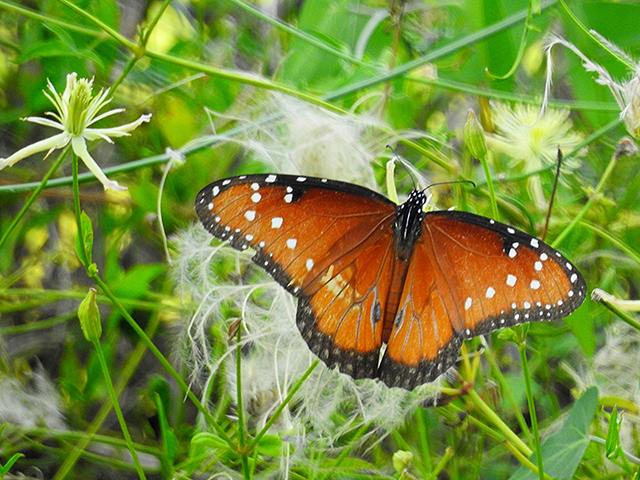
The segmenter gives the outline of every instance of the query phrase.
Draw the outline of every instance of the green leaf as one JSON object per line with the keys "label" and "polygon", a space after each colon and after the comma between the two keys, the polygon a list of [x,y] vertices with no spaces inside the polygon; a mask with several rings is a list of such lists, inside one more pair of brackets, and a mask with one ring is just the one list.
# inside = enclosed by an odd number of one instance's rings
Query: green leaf
{"label": "green leaf", "polygon": [[7,474],[16,461],[22,457],[24,457],[24,454],[20,453],[15,453],[0,470],[0,473],[3,475]]}
{"label": "green leaf", "polygon": [[[565,423],[561,429],[549,437],[542,445],[542,451],[545,473],[554,479],[571,480],[587,448],[589,441],[588,431],[597,408],[598,402],[598,391],[596,386],[589,388],[572,407]],[[523,465],[509,480],[537,480],[538,476]],[[535,466],[537,462],[534,455],[529,459]]]}
{"label": "green leaf", "polygon": [[155,397],[156,406],[159,420],[160,429],[162,433],[162,440],[164,453],[172,464],[175,459],[179,449],[179,442],[172,428],[170,427],[163,401],[163,395],[156,392]]}
{"label": "green leaf", "polygon": [[609,417],[609,425],[606,438],[605,449],[607,458],[616,458],[620,455],[621,449],[619,434],[619,429],[622,419],[622,415],[618,419],[617,406],[614,405],[613,409]]}
{"label": "green leaf", "polygon": [[76,235],[75,241],[77,254],[83,264],[87,266],[92,263],[93,238],[93,230],[91,220],[83,210],[81,213],[80,227]]}
{"label": "green leaf", "polygon": [[195,434],[191,441],[191,451],[190,456],[193,458],[205,458],[210,461],[223,457],[230,461],[234,461],[238,460],[238,454],[232,449],[228,443],[218,436],[212,433],[206,432]]}
{"label": "green leaf", "polygon": [[257,447],[258,453],[272,457],[280,457],[282,454],[282,449],[283,441],[276,435],[264,435],[258,443]]}
{"label": "green leaf", "polygon": [[136,265],[126,271],[124,275],[119,279],[117,283],[113,285],[113,293],[120,298],[135,299],[143,297],[152,289],[150,283],[166,271],[166,267],[161,264],[148,264],[146,265]]}

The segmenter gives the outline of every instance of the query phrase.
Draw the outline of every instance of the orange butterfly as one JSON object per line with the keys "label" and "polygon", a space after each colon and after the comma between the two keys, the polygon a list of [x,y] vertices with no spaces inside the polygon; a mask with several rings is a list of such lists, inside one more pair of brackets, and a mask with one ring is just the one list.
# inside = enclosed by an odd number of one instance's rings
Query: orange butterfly
{"label": "orange butterfly", "polygon": [[[425,193],[414,189],[404,204],[397,205],[374,191],[353,184],[312,177],[272,174],[242,176],[220,180],[199,191],[194,208],[206,229],[238,250],[253,248],[256,252],[252,259],[298,300],[296,323],[309,348],[328,365],[355,378],[380,378],[387,386],[409,389],[437,378],[456,362],[462,340],[520,323],[558,319],[570,314],[584,301],[586,282],[573,264],[541,240],[486,217],[459,211],[424,212]],[[381,358],[382,344],[387,346]]]}

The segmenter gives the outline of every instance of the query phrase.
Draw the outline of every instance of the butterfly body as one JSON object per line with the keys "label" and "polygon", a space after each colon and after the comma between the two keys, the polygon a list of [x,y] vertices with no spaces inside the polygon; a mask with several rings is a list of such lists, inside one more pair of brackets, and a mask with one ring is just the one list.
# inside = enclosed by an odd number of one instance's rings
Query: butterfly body
{"label": "butterfly body", "polygon": [[[309,348],[328,365],[357,378],[379,378],[388,385],[409,389],[438,377],[455,363],[462,340],[511,325],[538,320],[553,320],[567,315],[581,304],[587,288],[576,268],[558,252],[532,236],[485,217],[458,211],[423,212],[424,192],[412,191],[406,202],[398,206],[378,193],[357,185],[311,177],[272,174],[243,176],[220,180],[202,189],[196,200],[196,212],[209,232],[240,250],[255,248],[253,260],[298,299],[296,323]],[[387,349],[380,355],[384,343]]]}

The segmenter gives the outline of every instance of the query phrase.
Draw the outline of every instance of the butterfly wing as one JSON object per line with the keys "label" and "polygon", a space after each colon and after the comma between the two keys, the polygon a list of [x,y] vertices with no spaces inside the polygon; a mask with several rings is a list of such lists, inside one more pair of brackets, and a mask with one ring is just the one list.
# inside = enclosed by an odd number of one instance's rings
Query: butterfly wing
{"label": "butterfly wing", "polygon": [[455,363],[462,339],[484,334],[503,327],[539,320],[554,320],[568,315],[583,302],[587,286],[577,269],[558,252],[538,239],[518,230],[490,219],[469,213],[456,211],[428,212],[422,224],[423,233],[415,246],[401,297],[397,315],[380,369],[380,378],[389,385],[410,389],[417,385],[434,379]]}
{"label": "butterfly wing", "polygon": [[254,248],[256,252],[252,259],[293,295],[299,297],[297,317],[297,324],[310,349],[331,367],[336,365],[344,372],[356,378],[375,376],[382,339],[380,312],[384,311],[393,258],[392,225],[395,205],[384,197],[370,190],[355,185],[318,178],[284,175],[250,175],[213,182],[199,193],[196,202],[196,211],[204,226],[216,237],[227,241],[236,249]]}

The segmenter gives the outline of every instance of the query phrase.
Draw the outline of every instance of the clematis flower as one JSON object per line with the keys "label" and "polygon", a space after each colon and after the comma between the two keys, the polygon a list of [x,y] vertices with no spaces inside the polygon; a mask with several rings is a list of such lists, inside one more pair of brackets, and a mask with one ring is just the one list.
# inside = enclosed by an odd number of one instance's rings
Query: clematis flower
{"label": "clematis flower", "polygon": [[[496,151],[501,152],[512,159],[512,166],[518,171],[525,173],[535,172],[545,166],[555,164],[557,160],[557,151],[569,152],[575,149],[583,139],[581,134],[573,130],[573,125],[569,117],[569,111],[562,109],[546,109],[542,115],[537,107],[531,105],[517,104],[512,108],[503,103],[496,103],[493,107],[493,117],[496,133],[487,135],[487,143]],[[529,192],[539,208],[545,208],[546,204],[539,176],[531,176],[528,181]],[[580,164],[574,159],[567,159],[563,164],[564,169],[573,170]]]}
{"label": "clematis flower", "polygon": [[107,117],[125,111],[121,108],[113,109],[98,115],[98,112],[112,100],[108,97],[109,89],[101,89],[96,96],[92,96],[92,89],[93,79],[78,78],[75,72],[68,75],[65,91],[60,95],[50,81],[47,81],[50,94],[45,91],[45,95],[54,105],[56,112],[44,112],[54,119],[39,117],[28,117],[23,120],[55,128],[62,132],[23,148],[7,158],[0,159],[0,169],[10,166],[27,157],[43,151],[47,151],[45,158],[55,150],[65,148],[70,142],[74,152],[80,157],[88,168],[103,185],[105,190],[127,190],[115,181],[110,181],[89,153],[87,147],[87,141],[103,139],[112,144],[111,137],[129,136],[130,132],[144,122],[149,122],[151,114],[143,115],[135,121],[124,125],[108,128],[89,128],[96,122]]}

